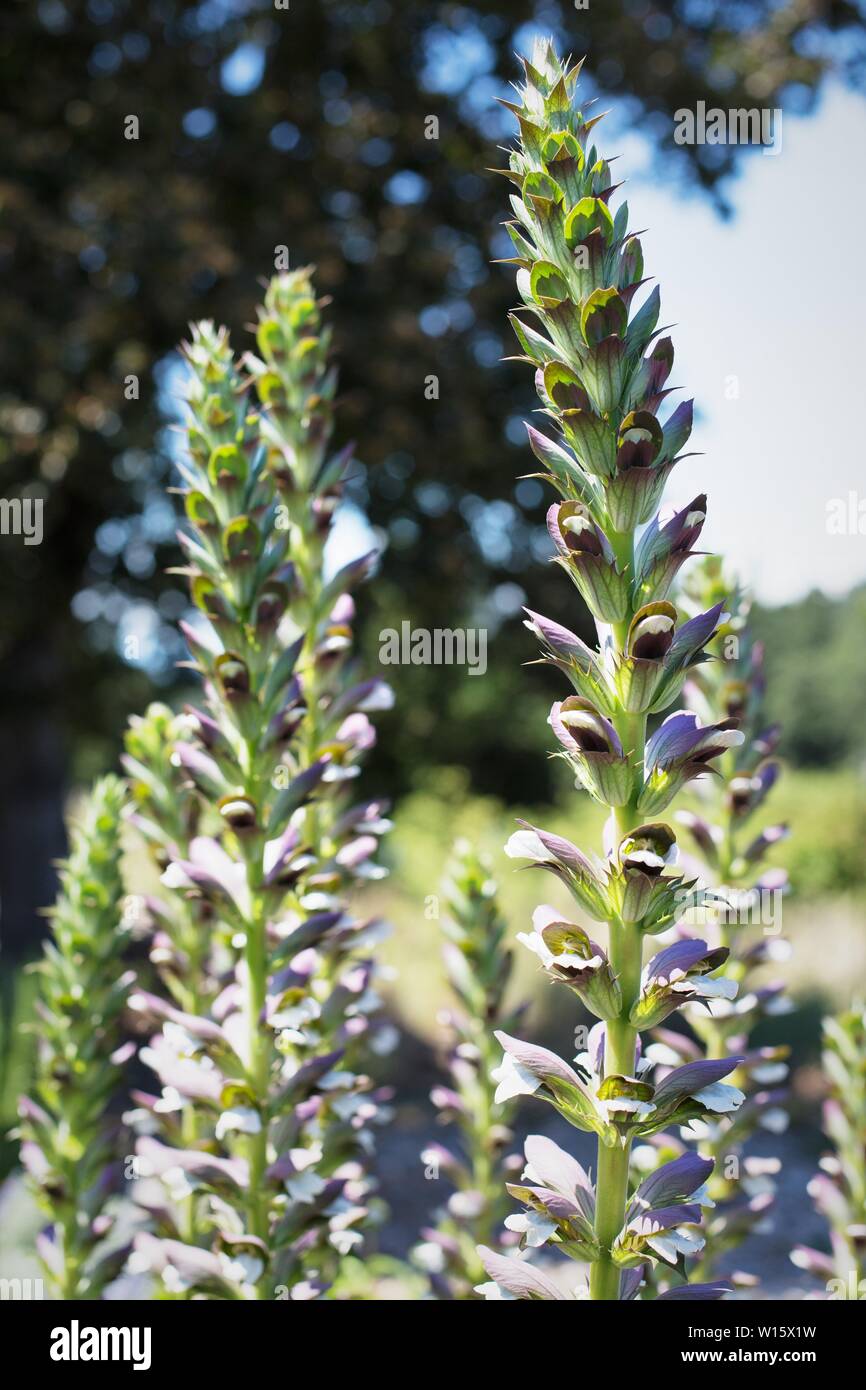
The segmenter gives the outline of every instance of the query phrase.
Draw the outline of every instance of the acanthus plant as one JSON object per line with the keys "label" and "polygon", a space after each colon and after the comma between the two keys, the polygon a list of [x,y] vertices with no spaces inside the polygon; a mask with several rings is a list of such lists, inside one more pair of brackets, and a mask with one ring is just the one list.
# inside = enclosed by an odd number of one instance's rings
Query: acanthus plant
{"label": "acanthus plant", "polygon": [[[126,819],[146,844],[153,867],[162,875],[172,862],[190,859],[190,846],[199,833],[202,805],[182,766],[177,745],[192,738],[194,723],[188,715],[177,715],[165,705],[153,703],[142,716],[132,716],[126,731],[122,764],[128,780],[129,796]],[[220,990],[220,974],[230,966],[230,947],[212,902],[199,892],[155,893],[134,898],[137,936],[147,941],[149,961],[166,1001],[188,1017],[207,1016]],[[155,1134],[139,1140],[131,1174],[134,1199],[146,1211],[155,1204],[158,1222],[165,1222],[165,1186],[147,1181],[174,1160],[171,1152],[160,1150]],[[196,1178],[186,1173],[175,1186],[170,1228],[183,1240],[194,1244],[196,1237]],[[185,1151],[196,1152],[200,1136],[207,1143],[209,1128],[195,1104],[183,1104],[174,1136]],[[130,1016],[142,1009],[146,1020],[152,1013],[152,995],[138,990],[131,998]],[[126,1118],[141,1121],[154,1102],[152,1096],[133,1094],[143,1107]]]}
{"label": "acanthus plant", "polygon": [[[640,1030],[652,1028],[689,1001],[730,991],[717,975],[728,951],[682,937],[644,959],[645,940],[670,931],[706,896],[675,869],[676,838],[663,816],[680,790],[743,739],[733,719],[701,724],[692,711],[668,712],[720,623],[722,603],[682,624],[667,594],[692,550],[705,520],[700,498],[662,524],[656,516],[665,484],[692,431],[692,403],[681,404],[659,420],[674,355],[671,340],[660,335],[657,288],[634,310],[634,299],[644,283],[641,242],[629,232],[627,203],[613,213],[610,169],[591,143],[596,119],[586,120],[574,101],[579,68],[560,61],[549,41],[536,44],[516,103],[505,103],[517,117],[520,138],[506,175],[516,185],[511,232],[520,298],[543,332],[516,315],[513,324],[556,439],[530,427],[530,443],[558,497],[547,517],[557,561],[576,586],[596,620],[599,648],[592,649],[566,628],[532,613],[529,626],[542,641],[546,660],[568,676],[575,693],[554,705],[549,719],[564,758],[588,793],[610,810],[604,859],[585,853],[567,840],[529,826],[512,838],[508,852],[556,875],[588,918],[608,925],[605,945],[551,907],[538,908],[529,943],[549,977],[573,990],[599,1021],[573,1066],[546,1050],[499,1032],[504,1051],[497,1099],[529,1093],[547,1101],[574,1126],[597,1136],[595,1184],[571,1155],[540,1135],[529,1139],[524,1180],[509,1190],[526,1208],[523,1245],[536,1250],[548,1245],[590,1268],[588,1290],[577,1270],[536,1268],[529,1261],[482,1250],[491,1297],[629,1300],[639,1296],[645,1270],[661,1261],[679,1274],[700,1247],[701,1200],[712,1163],[690,1152],[660,1167],[630,1191],[629,1171],[632,1143],[737,1108],[743,1093],[723,1080],[740,1062],[734,1057],[695,1060],[681,1066],[653,1065],[641,1051]],[[724,1283],[675,1286],[662,1298],[718,1298]],[[666,716],[647,736],[649,719]]]}
{"label": "acanthus plant", "polygon": [[495,1026],[511,1031],[525,1009],[508,1007],[505,1000],[513,968],[513,953],[502,945],[508,928],[497,903],[498,889],[487,860],[466,840],[456,842],[443,887],[445,913],[440,922],[445,941],[443,954],[448,980],[458,1006],[439,1015],[448,1032],[447,1062],[451,1084],[435,1086],[430,1095],[442,1123],[455,1126],[458,1142],[453,1148],[440,1143],[430,1144],[421,1156],[427,1169],[454,1185],[454,1191],[414,1252],[414,1261],[428,1272],[434,1293],[441,1298],[468,1299],[484,1272],[477,1253],[478,1244],[500,1248],[509,1237],[502,1229],[511,1209],[503,1184],[507,1175],[519,1170],[520,1158],[508,1151],[513,1136],[505,1121],[504,1106],[495,1100],[496,1084],[490,1074],[500,1058],[492,1030]]}
{"label": "acanthus plant", "polygon": [[834,1150],[820,1160],[821,1171],[812,1178],[807,1188],[815,1206],[829,1227],[830,1253],[799,1245],[791,1252],[792,1263],[822,1281],[827,1297],[834,1301],[857,1301],[866,1297],[866,1009],[860,1004],[824,1021],[822,1063],[828,1091],[823,1107],[823,1129]]}
{"label": "acanthus plant", "polygon": [[[125,735],[122,762],[131,795],[125,818],[144,840],[154,867],[161,875],[175,858],[189,859],[191,842],[199,833],[202,805],[182,767],[178,744],[191,738],[195,724],[189,715],[177,714],[163,704],[153,703],[142,716],[132,716]],[[195,1015],[208,1009],[218,988],[213,958],[220,941],[214,929],[213,905],[202,895],[147,896],[138,901],[139,928],[147,935],[150,961],[168,998],[184,1012]],[[188,1122],[194,1118],[191,1110],[186,1113]]]}
{"label": "acanthus plant", "polygon": [[[680,810],[675,819],[687,829],[696,857],[695,872],[700,882],[716,893],[718,901],[701,909],[712,946],[729,952],[718,977],[735,983],[738,990],[700,1001],[684,1009],[690,1031],[657,1029],[652,1052],[679,1064],[701,1055],[713,1058],[742,1057],[732,1078],[747,1098],[734,1115],[713,1117],[692,1126],[699,1138],[699,1152],[715,1162],[707,1190],[716,1205],[705,1221],[706,1243],[692,1272],[700,1279],[715,1275],[719,1261],[769,1220],[780,1163],[777,1157],[743,1152],[748,1140],[761,1129],[778,1134],[786,1128],[785,1089],[788,1048],[782,1045],[757,1045],[751,1040],[756,1028],[789,1010],[783,984],[762,979],[767,967],[788,958],[789,946],[781,936],[781,902],[788,885],[785,870],[767,865],[767,858],[788,833],[786,824],[755,825],[755,819],[779,777],[780,765],[774,754],[780,730],[766,724],[763,709],[765,686],[762,645],[754,640],[748,625],[749,597],[726,575],[717,557],[708,557],[690,572],[681,597],[691,613],[725,599],[729,612],[708,648],[713,659],[698,667],[685,688],[689,703],[702,719],[723,716],[737,720],[745,738],[742,746],[726,751],[717,762],[718,775],[696,785],[700,811]],[[636,1154],[637,1163],[678,1156],[686,1146],[666,1135],[652,1156],[644,1150]],[[738,1271],[732,1280],[743,1287],[756,1283],[754,1276]]]}
{"label": "acanthus plant", "polygon": [[[364,1068],[373,1051],[386,1042],[371,950],[383,933],[381,923],[355,919],[346,898],[358,882],[379,872],[371,860],[387,823],[379,802],[348,804],[346,795],[375,736],[367,712],[388,703],[381,681],[356,681],[351,663],[353,603],[348,590],[370,571],[371,556],[326,576],[323,551],[352,452],[329,453],[335,376],[309,271],[277,275],[268,287],[257,330],[259,356],[247,358],[244,378],[225,331],[198,324],[184,352],[190,369],[188,455],[179,465],[188,528],[180,537],[198,623],[183,625],[194,668],[202,680],[202,701],[189,708],[169,752],[197,806],[181,816],[160,804],[159,780],[168,776],[165,756],[143,740],[153,722],[130,730],[128,768],[141,801],[136,818],[163,861],[164,903],[148,905],[163,939],[152,943],[166,993],[136,991],[132,1007],[159,1028],[142,1055],[160,1079],[158,1095],[138,1095],[140,1186],[153,1228],[137,1236],[133,1268],[160,1277],[166,1295],[310,1299],[332,1291],[342,1256],[359,1246],[371,1217],[371,1183],[366,1169],[379,1098]],[[199,1011],[184,1006],[185,939],[190,917],[208,942],[186,994]]]}
{"label": "acanthus plant", "polygon": [[90,790],[70,828],[70,853],[60,868],[60,888],[50,915],[51,931],[38,966],[39,996],[36,1007],[38,1042],[32,1095],[21,1099],[21,1157],[37,1199],[50,1221],[36,1243],[51,1293],[61,1300],[96,1299],[118,1273],[127,1252],[116,1230],[121,1173],[116,1156],[118,1120],[108,1107],[120,1087],[124,1067],[135,1047],[124,1039],[122,1017],[135,972],[123,968],[131,926],[124,910],[120,834],[125,788],[117,777],[105,777]]}

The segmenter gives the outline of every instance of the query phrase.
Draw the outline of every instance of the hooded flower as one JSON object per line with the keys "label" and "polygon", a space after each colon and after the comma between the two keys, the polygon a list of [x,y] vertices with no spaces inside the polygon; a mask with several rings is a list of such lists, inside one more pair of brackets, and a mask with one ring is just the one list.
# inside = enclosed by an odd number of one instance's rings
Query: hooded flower
{"label": "hooded flower", "polygon": [[[545,1272],[533,1266],[526,1260],[500,1255],[484,1246],[479,1246],[478,1252],[485,1269],[490,1276],[491,1282],[477,1286],[476,1291],[486,1300],[515,1300],[569,1301],[579,1296],[575,1291],[567,1292]],[[570,1278],[576,1277],[569,1270]]]}
{"label": "hooded flower", "polygon": [[730,748],[739,746],[744,738],[731,719],[705,726],[700,724],[695,714],[690,711],[679,711],[668,716],[647,742],[644,763],[644,784],[638,802],[639,811],[651,814],[663,811],[687,782],[707,771],[710,762]]}
{"label": "hooded flower", "polygon": [[697,542],[706,519],[707,495],[701,494],[685,507],[677,511],[663,524],[657,516],[649,522],[636,548],[635,569],[638,579],[637,595],[643,604],[665,599],[683,563],[694,554],[693,546]]}
{"label": "hooded flower", "polygon": [[209,837],[198,837],[191,842],[189,860],[171,863],[162,876],[162,882],[165,887],[196,889],[206,896],[227,899],[235,909],[240,920],[247,919],[252,907],[244,862],[233,860],[217,841]]}
{"label": "hooded flower", "polygon": [[549,722],[580,782],[597,800],[606,805],[619,806],[627,802],[631,793],[632,772],[613,724],[599,713],[587,699],[575,696],[552,705]]}
{"label": "hooded flower", "polygon": [[679,695],[688,670],[707,658],[703,648],[716,629],[721,617],[721,604],[678,627],[676,610],[672,603],[658,600],[640,607],[631,621],[624,653],[617,659],[613,682],[624,709],[633,713],[656,713],[666,708]]}
{"label": "hooded flower", "polygon": [[622,838],[612,855],[609,876],[609,895],[612,905],[624,922],[639,924],[644,933],[659,933],[671,927],[688,909],[701,903],[706,895],[701,890],[693,891],[694,881],[687,881],[679,874],[666,874],[664,870],[677,864],[678,854],[675,836],[671,828],[662,822],[638,826]]}
{"label": "hooded flower", "polygon": [[521,1095],[536,1095],[550,1102],[572,1124],[579,1129],[598,1132],[604,1125],[596,1107],[594,1096],[576,1071],[547,1049],[523,1042],[498,1030],[495,1035],[504,1049],[503,1063],[493,1074],[498,1083],[495,1100],[499,1102]]}
{"label": "hooded flower", "polygon": [[728,948],[710,949],[705,941],[685,938],[665,948],[650,961],[643,972],[641,993],[630,1014],[630,1021],[641,1030],[656,1026],[683,1004],[691,1001],[718,998],[733,999],[737,992],[736,980],[723,977],[712,978],[712,974],[723,965],[729,954]]}
{"label": "hooded flower", "polygon": [[544,661],[560,670],[568,677],[578,694],[590,700],[600,713],[608,716],[614,712],[613,695],[600,658],[581,639],[569,630],[529,609],[525,609],[527,616],[525,626],[542,642],[545,652]]}
{"label": "hooded flower", "polygon": [[618,1017],[622,1007],[622,994],[604,950],[589,938],[585,931],[574,923],[561,920],[553,908],[541,905],[533,914],[534,931],[530,934],[518,934],[518,939],[536,955],[550,978],[567,984],[583,1001],[591,1012],[601,1019]]}
{"label": "hooded flower", "polygon": [[499,1085],[495,1096],[498,1102],[520,1095],[534,1095],[549,1102],[576,1128],[595,1132],[606,1145],[624,1144],[630,1136],[650,1135],[672,1123],[686,1123],[710,1113],[723,1113],[737,1108],[744,1096],[736,1087],[721,1084],[721,1078],[737,1068],[741,1058],[694,1062],[668,1072],[657,1086],[645,1079],[649,1063],[636,1057],[633,1077],[604,1072],[602,1024],[590,1034],[591,1051],[577,1056],[577,1072],[550,1051],[496,1032],[505,1053],[501,1067],[493,1074]]}
{"label": "hooded flower", "polygon": [[606,920],[610,909],[606,896],[605,867],[593,856],[587,856],[571,842],[561,837],[536,828],[524,821],[517,821],[524,828],[511,836],[505,847],[507,857],[529,859],[533,865],[550,871],[570,889],[578,904],[594,919],[600,921]]}
{"label": "hooded flower", "polygon": [[590,610],[599,621],[607,623],[621,621],[628,611],[630,583],[628,575],[617,567],[611,547],[603,531],[594,523],[583,505],[575,500],[552,505],[547,514],[548,530],[557,550],[560,564],[572,578]]}
{"label": "hooded flower", "polygon": [[527,1213],[507,1218],[506,1227],[520,1236],[521,1248],[533,1248],[549,1243],[557,1245],[574,1259],[591,1260],[597,1258],[599,1247],[594,1231],[595,1195],[591,1182],[580,1164],[550,1140],[540,1136],[531,1136],[526,1142],[527,1164],[523,1174],[523,1183],[508,1184],[508,1192],[525,1206]]}

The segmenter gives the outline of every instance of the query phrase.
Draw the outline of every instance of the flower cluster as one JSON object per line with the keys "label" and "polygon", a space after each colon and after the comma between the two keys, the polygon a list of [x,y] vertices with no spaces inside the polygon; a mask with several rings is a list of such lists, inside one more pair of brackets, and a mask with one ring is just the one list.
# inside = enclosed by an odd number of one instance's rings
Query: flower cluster
{"label": "flower cluster", "polygon": [[[705,1181],[712,1164],[691,1153],[680,1158],[659,1168],[636,1188],[625,1209],[623,1226],[612,1247],[620,1282],[619,1300],[630,1301],[638,1296],[648,1261],[672,1262],[698,1245],[695,1230],[700,1223]],[[596,1191],[581,1164],[547,1137],[536,1135],[525,1140],[526,1166],[521,1183],[509,1185],[509,1193],[525,1207],[525,1215],[511,1219],[511,1229],[520,1231],[524,1243],[529,1249],[551,1243],[578,1262],[591,1262],[599,1259],[600,1249],[596,1228]],[[587,1296],[586,1285],[564,1277],[565,1265],[554,1278],[551,1272],[486,1249],[483,1258],[492,1281],[479,1288],[490,1299],[582,1300]],[[657,1295],[661,1299],[671,1301],[686,1298],[713,1299],[725,1292],[726,1284],[683,1285]]]}
{"label": "flower cluster", "polygon": [[797,1246],[790,1255],[793,1263],[823,1281],[828,1297],[838,1301],[857,1301],[866,1296],[866,1011],[861,1006],[824,1021],[823,1068],[829,1091],[823,1107],[823,1129],[835,1150],[821,1159],[820,1172],[811,1179],[808,1189],[816,1207],[829,1226],[831,1249],[829,1254],[804,1246]]}
{"label": "flower cluster", "polygon": [[[534,1144],[521,1200],[529,1207],[524,1244],[550,1244],[590,1266],[589,1295],[593,1300],[631,1299],[642,1285],[644,1272],[661,1260],[682,1275],[685,1260],[701,1247],[695,1229],[709,1164],[686,1154],[629,1191],[629,1154],[634,1140],[735,1109],[743,1093],[723,1081],[739,1064],[734,1056],[671,1065],[641,1054],[640,1034],[691,1001],[726,997],[731,991],[716,975],[728,952],[702,941],[678,940],[656,952],[644,969],[644,939],[671,930],[704,895],[676,867],[676,839],[661,817],[680,791],[743,741],[735,717],[702,723],[692,710],[669,712],[723,620],[720,602],[682,623],[668,596],[679,569],[692,553],[707,514],[703,495],[664,521],[657,515],[664,487],[691,434],[692,405],[684,402],[659,419],[670,390],[673,344],[657,327],[660,307],[657,287],[636,304],[645,282],[640,241],[628,228],[628,204],[610,209],[615,187],[608,164],[593,145],[597,117],[586,121],[574,98],[580,68],[561,62],[548,41],[540,41],[527,62],[519,103],[506,103],[519,122],[519,142],[505,174],[517,188],[511,199],[518,290],[534,326],[518,314],[512,320],[554,437],[530,427],[530,444],[558,498],[547,515],[557,563],[570,578],[597,622],[598,648],[535,613],[528,624],[542,642],[545,659],[569,677],[574,693],[551,708],[550,725],[577,783],[610,811],[604,859],[587,855],[570,842],[529,826],[512,839],[508,852],[556,875],[591,921],[608,923],[605,944],[551,908],[540,908],[528,943],[550,978],[571,988],[600,1021],[573,1067],[547,1051],[500,1033],[505,1055],[497,1097],[531,1093],[551,1103],[570,1123],[597,1136],[598,1159],[595,1188],[556,1152],[559,1187],[547,1188]],[[571,1296],[538,1292],[523,1260],[484,1256],[496,1290],[527,1297]],[[675,1296],[718,1297],[716,1284],[677,1289]]]}
{"label": "flower cluster", "polygon": [[130,933],[122,902],[120,826],[125,793],[121,780],[107,776],[93,787],[71,829],[70,855],[60,868],[60,890],[51,914],[51,933],[39,965],[38,1044],[33,1094],[21,1099],[21,1156],[39,1202],[51,1221],[38,1239],[38,1250],[51,1288],[59,1299],[96,1299],[117,1273],[126,1255],[122,1241],[112,1240],[116,1214],[109,1199],[120,1186],[113,1125],[106,1113],[134,1044],[122,1042],[121,1016],[135,975],[122,967]]}
{"label": "flower cluster", "polygon": [[[371,556],[327,577],[323,550],[352,450],[329,454],[335,376],[309,271],[295,271],[269,284],[245,380],[224,331],[200,323],[185,350],[190,369],[188,457],[180,467],[188,529],[179,536],[198,622],[183,625],[194,668],[202,680],[202,698],[173,732],[159,710],[129,731],[127,765],[139,802],[135,819],[163,862],[164,901],[149,908],[156,925],[151,951],[168,995],[138,991],[132,1005],[158,1029],[141,1055],[159,1077],[159,1093],[139,1096],[140,1202],[150,1211],[152,1230],[137,1236],[134,1268],[158,1275],[167,1292],[233,1298],[313,1298],[334,1285],[342,1256],[359,1246],[371,1214],[371,1186],[366,1167],[378,1101],[364,1063],[389,1038],[381,1023],[372,949],[383,933],[380,922],[356,920],[345,899],[357,881],[377,875],[373,855],[388,823],[378,802],[352,803],[347,797],[375,735],[368,714],[389,700],[380,682],[357,680],[351,664],[352,587],[370,571]],[[195,806],[177,797],[176,769]],[[168,755],[152,731],[160,721]]]}
{"label": "flower cluster", "polygon": [[497,883],[491,878],[489,864],[468,841],[457,841],[444,888],[447,912],[442,921],[446,973],[459,1007],[440,1016],[450,1038],[446,1060],[452,1084],[435,1086],[430,1096],[443,1124],[455,1125],[459,1136],[459,1153],[440,1143],[429,1145],[421,1157],[427,1170],[450,1181],[455,1189],[432,1228],[423,1232],[425,1242],[414,1250],[415,1261],[429,1273],[434,1292],[442,1298],[467,1298],[484,1273],[475,1247],[502,1245],[502,1226],[510,1209],[503,1185],[505,1175],[521,1162],[507,1151],[513,1135],[504,1122],[503,1105],[495,1100],[496,1083],[490,1075],[500,1055],[490,1027],[513,1028],[524,1010],[507,1008],[504,1001],[512,970],[513,954],[502,946],[507,926],[497,907]]}
{"label": "flower cluster", "polygon": [[[748,630],[749,599],[725,574],[717,557],[708,557],[689,574],[682,601],[693,609],[717,602],[726,594],[729,612],[709,648],[713,659],[694,672],[685,692],[699,718],[722,714],[738,721],[745,742],[720,758],[717,775],[697,787],[700,811],[680,810],[675,817],[691,839],[699,882],[716,892],[716,902],[704,907],[707,933],[716,949],[729,952],[717,983],[730,987],[701,1006],[685,1010],[690,1032],[659,1030],[654,1050],[674,1061],[687,1061],[701,1050],[708,1057],[742,1056],[734,1078],[747,1097],[735,1116],[713,1120],[699,1127],[700,1152],[716,1162],[708,1187],[716,1206],[706,1225],[706,1244],[695,1271],[700,1279],[712,1276],[718,1260],[769,1219],[779,1159],[742,1152],[747,1139],[760,1128],[779,1134],[785,1127],[786,1046],[752,1044],[751,1036],[760,1024],[789,1010],[783,984],[762,979],[768,965],[788,959],[788,945],[781,936],[781,901],[788,884],[785,871],[766,864],[769,853],[788,833],[784,823],[755,827],[754,820],[779,776],[779,763],[773,756],[780,732],[763,720],[763,650]],[[684,1147],[671,1137],[662,1147],[662,1157],[677,1156]],[[749,1286],[754,1277],[738,1271],[733,1282]],[[638,1152],[638,1163],[650,1157]]]}

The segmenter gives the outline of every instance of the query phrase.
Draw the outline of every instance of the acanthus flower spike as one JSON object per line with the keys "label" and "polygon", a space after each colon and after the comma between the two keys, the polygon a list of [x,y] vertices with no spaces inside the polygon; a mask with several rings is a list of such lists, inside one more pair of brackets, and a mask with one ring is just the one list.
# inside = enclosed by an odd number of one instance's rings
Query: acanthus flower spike
{"label": "acanthus flower spike", "polygon": [[510,1208],[503,1181],[519,1169],[520,1159],[510,1152],[512,1134],[505,1122],[503,1105],[495,1099],[496,1084],[490,1073],[500,1053],[490,1026],[514,1027],[524,1011],[524,1006],[510,1007],[506,1002],[513,963],[512,952],[503,946],[507,926],[498,908],[497,887],[486,858],[466,840],[456,842],[444,884],[445,913],[442,919],[445,967],[455,1004],[439,1017],[447,1029],[449,1085],[436,1085],[430,1093],[441,1123],[454,1125],[459,1141],[452,1145],[430,1144],[421,1155],[428,1175],[446,1179],[455,1188],[413,1252],[413,1260],[427,1273],[435,1296],[450,1299],[467,1299],[484,1271],[476,1251],[477,1243],[505,1246],[515,1238],[502,1234],[502,1224]]}
{"label": "acanthus flower spike", "polygon": [[[158,1079],[156,1095],[139,1094],[140,1163],[157,1165],[138,1186],[139,1201],[151,1214],[152,1232],[140,1237],[131,1265],[154,1276],[170,1296],[269,1297],[282,1288],[291,1299],[321,1296],[339,1277],[344,1257],[360,1247],[373,1214],[368,1161],[380,1107],[366,1064],[391,1041],[382,1023],[374,950],[384,926],[352,916],[345,898],[356,882],[378,875],[374,854],[389,823],[379,802],[346,803],[374,734],[367,712],[387,702],[383,683],[358,681],[350,662],[354,588],[371,569],[370,556],[327,578],[322,552],[351,451],[329,454],[335,373],[308,270],[272,279],[260,315],[257,356],[246,360],[252,378],[243,380],[226,333],[207,323],[195,326],[185,354],[190,368],[188,457],[180,463],[187,529],[181,542],[198,622],[184,628],[202,696],[176,728],[159,713],[131,727],[126,764],[139,805],[136,821],[160,859],[168,952],[153,950],[172,1005],[140,990],[131,1005],[156,1030],[142,1055]],[[154,1136],[179,1157],[175,1164],[154,1158]],[[205,934],[210,945],[193,961],[185,944]],[[153,745],[154,719],[168,741],[167,750]]]}
{"label": "acanthus flower spike", "polygon": [[810,1181],[807,1188],[816,1209],[828,1226],[830,1253],[797,1245],[791,1253],[792,1263],[822,1282],[827,1299],[835,1301],[861,1301],[866,1291],[866,1069],[866,1011],[859,1005],[824,1019],[822,1063],[827,1090],[823,1106],[823,1130],[833,1149],[821,1158],[820,1170]]}
{"label": "acanthus flower spike", "polygon": [[[786,826],[772,824],[756,834],[751,820],[778,775],[778,764],[770,758],[779,730],[766,728],[762,707],[765,683],[761,645],[753,640],[748,626],[749,598],[712,556],[689,572],[679,599],[687,627],[696,622],[706,625],[708,613],[719,612],[719,621],[706,646],[709,659],[690,671],[685,693],[696,719],[685,735],[691,740],[700,720],[736,721],[743,739],[713,756],[714,775],[696,782],[697,809],[676,812],[685,847],[683,862],[701,897],[700,918],[711,956],[718,963],[694,1000],[684,1000],[681,1015],[689,1031],[657,1029],[649,1053],[674,1062],[692,1060],[695,1038],[710,1057],[742,1056],[733,1078],[747,1098],[737,1112],[695,1125],[703,1154],[717,1162],[708,1186],[716,1206],[706,1225],[706,1244],[689,1272],[697,1279],[707,1279],[750,1232],[771,1220],[778,1159],[743,1153],[744,1144],[756,1130],[778,1133],[786,1124],[784,1084],[788,1049],[779,1043],[756,1048],[749,1041],[754,1028],[788,1007],[779,983],[756,985],[755,971],[787,958],[788,948],[781,935],[781,903],[787,884],[784,872],[768,868],[764,860],[785,836]],[[749,1286],[756,1281],[752,1274],[737,1271],[735,1280]],[[676,1152],[668,1138],[658,1150],[664,1156]],[[645,1008],[652,1008],[651,990],[646,995]],[[724,1162],[733,1153],[738,1164]]]}
{"label": "acanthus flower spike", "polygon": [[40,1207],[50,1220],[36,1243],[52,1294],[62,1300],[97,1299],[122,1268],[129,1242],[115,1239],[121,1183],[115,1133],[120,1123],[105,1112],[121,1084],[122,1070],[136,1048],[123,1040],[122,1016],[136,974],[122,965],[131,938],[132,914],[125,910],[121,874],[121,820],[126,793],[121,780],[108,776],[95,784],[70,828],[70,854],[60,867],[60,889],[50,914],[51,934],[36,969],[40,987],[36,1006],[38,1043],[32,1095],[21,1098],[21,1158]]}
{"label": "acanthus flower spike", "polygon": [[[510,162],[517,288],[525,308],[511,318],[526,361],[532,364],[547,430],[529,429],[530,444],[558,498],[547,514],[555,559],[572,580],[596,620],[599,648],[594,651],[567,628],[529,611],[529,627],[541,640],[544,660],[568,676],[575,693],[553,705],[549,723],[578,784],[610,810],[605,857],[595,858],[563,838],[528,825],[509,840],[507,853],[553,873],[569,888],[581,913],[607,925],[606,941],[545,907],[534,916],[534,932],[522,936],[551,980],[567,985],[600,1020],[573,1066],[546,1050],[499,1032],[506,1057],[496,1073],[499,1100],[527,1093],[548,1101],[575,1127],[596,1134],[598,1161],[592,1206],[574,1191],[550,1191],[536,1181],[513,1187],[527,1212],[509,1223],[527,1251],[551,1245],[589,1264],[589,1289],[488,1250],[480,1252],[493,1283],[482,1287],[485,1296],[630,1300],[646,1287],[652,1266],[663,1263],[681,1273],[700,1248],[700,1209],[685,1190],[657,1203],[645,1201],[646,1187],[629,1195],[629,1154],[634,1141],[674,1125],[706,1125],[737,1108],[743,1092],[724,1081],[738,1060],[696,1058],[679,1067],[655,1069],[640,1047],[639,1031],[688,1003],[712,1004],[731,991],[715,978],[724,956],[702,941],[687,947],[663,947],[643,971],[644,937],[674,929],[705,896],[693,878],[676,869],[675,833],[657,818],[685,786],[743,740],[734,715],[702,725],[691,712],[673,711],[647,739],[647,721],[674,704],[691,670],[701,667],[722,616],[721,603],[683,623],[668,595],[681,566],[692,556],[707,514],[704,496],[669,517],[656,516],[667,478],[682,456],[693,422],[692,402],[666,407],[673,348],[659,327],[659,289],[647,291],[640,240],[629,231],[627,204],[614,208],[609,165],[593,145],[596,120],[586,120],[575,97],[579,67],[560,60],[549,40],[536,42],[513,110],[520,130]],[[692,1297],[719,1297],[722,1284],[695,1286]],[[699,1164],[695,1187],[702,1185],[707,1169]]]}

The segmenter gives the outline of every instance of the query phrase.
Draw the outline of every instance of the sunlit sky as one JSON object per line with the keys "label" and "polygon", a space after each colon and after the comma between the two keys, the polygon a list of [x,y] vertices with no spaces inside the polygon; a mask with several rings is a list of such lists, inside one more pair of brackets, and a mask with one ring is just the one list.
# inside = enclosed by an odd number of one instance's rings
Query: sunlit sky
{"label": "sunlit sky", "polygon": [[[662,282],[663,323],[672,323],[677,356],[673,378],[694,395],[701,413],[691,443],[706,456],[686,461],[673,475],[668,495],[682,504],[701,489],[709,495],[709,519],[703,538],[708,548],[724,552],[765,602],[796,598],[815,586],[837,594],[866,578],[866,535],[827,533],[828,503],[853,491],[866,501],[864,451],[857,420],[863,405],[863,325],[866,320],[863,161],[866,144],[866,103],[840,88],[830,88],[814,117],[786,117],[780,155],[750,154],[728,191],[736,215],[725,223],[702,199],[673,198],[656,182],[632,178],[627,193],[634,226],[649,228],[643,240],[648,269]],[[643,158],[639,140],[627,141],[620,165],[634,167]],[[731,376],[738,377],[739,399],[725,398]]]}

